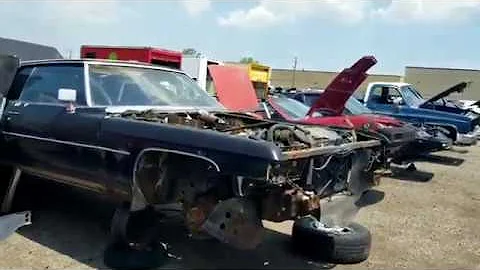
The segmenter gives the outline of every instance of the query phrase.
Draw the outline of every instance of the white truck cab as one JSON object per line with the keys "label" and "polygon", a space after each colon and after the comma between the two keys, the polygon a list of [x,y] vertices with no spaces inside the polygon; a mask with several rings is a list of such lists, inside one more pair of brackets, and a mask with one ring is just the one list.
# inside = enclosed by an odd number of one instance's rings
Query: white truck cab
{"label": "white truck cab", "polygon": [[209,59],[203,56],[198,57],[194,56],[189,56],[187,55],[182,58],[182,70],[191,77],[195,79],[200,87],[209,93],[214,91],[210,88],[212,88],[212,79],[208,71],[208,65],[223,65],[223,63],[219,61]]}

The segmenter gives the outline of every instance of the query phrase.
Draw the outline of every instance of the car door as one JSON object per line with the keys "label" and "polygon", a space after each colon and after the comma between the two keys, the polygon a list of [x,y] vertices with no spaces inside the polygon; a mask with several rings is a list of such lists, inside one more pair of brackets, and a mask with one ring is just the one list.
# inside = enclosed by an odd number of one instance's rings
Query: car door
{"label": "car door", "polygon": [[[7,94],[10,89],[16,74],[20,65],[20,60],[15,57],[7,55],[0,55],[0,131],[4,130],[2,124],[4,117],[8,117],[4,113],[7,100]],[[10,162],[11,158],[9,155],[9,151],[5,142],[3,134],[0,137],[0,162],[5,163]]]}
{"label": "car door", "polygon": [[367,102],[367,107],[373,111],[380,114],[395,116],[401,114],[401,110],[403,105],[395,104],[388,98],[394,96],[398,98],[402,98],[398,89],[392,86],[382,85],[374,85],[371,90]]}
{"label": "car door", "polygon": [[[101,183],[95,173],[101,169],[101,152],[94,147],[97,140],[97,135],[102,115],[93,113],[83,112],[86,105],[84,79],[84,67],[80,62],[73,64],[49,64],[33,66],[27,66],[19,70],[8,97],[3,124],[3,132],[8,143],[10,151],[14,152],[14,162],[28,170],[39,175],[66,182],[70,184],[90,188],[101,189]],[[74,114],[68,111],[65,103],[57,99],[58,90],[62,88],[73,89],[77,92],[75,104],[79,109]]]}

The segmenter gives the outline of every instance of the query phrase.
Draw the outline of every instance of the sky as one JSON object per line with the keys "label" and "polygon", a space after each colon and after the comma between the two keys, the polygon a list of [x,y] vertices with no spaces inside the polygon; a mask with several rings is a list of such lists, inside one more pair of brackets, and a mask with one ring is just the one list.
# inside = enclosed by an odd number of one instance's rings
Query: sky
{"label": "sky", "polygon": [[244,57],[251,57],[274,68],[292,68],[294,57],[298,58],[297,69],[337,71],[350,65],[363,55],[374,55],[379,61],[370,73],[391,74],[403,74],[405,66],[418,66],[480,69],[480,0],[272,0],[229,1],[213,0],[145,0],[129,1],[125,0],[69,1],[0,0],[0,36],[55,46],[66,56],[70,51],[73,57],[78,57],[81,44],[132,46],[150,46],[174,50],[192,48],[213,59],[227,61],[237,61]]}

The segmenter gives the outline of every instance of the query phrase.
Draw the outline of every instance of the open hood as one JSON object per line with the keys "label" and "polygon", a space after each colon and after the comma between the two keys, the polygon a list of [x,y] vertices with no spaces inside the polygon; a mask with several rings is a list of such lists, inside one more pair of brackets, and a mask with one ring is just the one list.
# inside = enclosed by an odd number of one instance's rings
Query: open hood
{"label": "open hood", "polygon": [[16,57],[8,55],[0,55],[0,98],[5,97],[12,83],[15,76],[16,72],[20,65],[20,60]]}
{"label": "open hood", "polygon": [[236,111],[250,111],[256,109],[258,106],[258,102],[255,90],[247,72],[239,67],[218,65],[209,65],[208,70],[213,80],[218,101],[229,110]]}
{"label": "open hood", "polygon": [[426,104],[432,103],[436,101],[446,97],[455,92],[460,93],[464,91],[468,85],[468,83],[466,82],[461,82],[443,91],[422,103],[420,106],[421,107]]}
{"label": "open hood", "polygon": [[316,111],[322,110],[331,112],[336,115],[341,114],[348,99],[368,76],[366,72],[378,62],[374,56],[364,56],[349,68],[344,69],[340,74],[336,76],[330,84],[326,87],[324,92],[314,103],[307,114],[309,117]]}

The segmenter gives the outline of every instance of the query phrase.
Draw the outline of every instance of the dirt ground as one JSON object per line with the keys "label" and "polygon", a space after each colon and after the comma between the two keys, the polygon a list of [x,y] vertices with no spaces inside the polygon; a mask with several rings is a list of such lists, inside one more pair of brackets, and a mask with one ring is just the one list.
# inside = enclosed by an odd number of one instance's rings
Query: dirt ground
{"label": "dirt ground", "polygon": [[[335,267],[335,269],[391,269],[395,268],[414,269],[480,269],[480,178],[478,173],[480,156],[480,145],[436,154],[416,163],[419,171],[411,173],[398,168],[394,177],[383,179],[381,185],[367,194],[356,220],[369,228],[374,236],[370,259],[360,264],[347,266],[337,266],[309,262],[288,253],[290,223],[275,224],[266,223],[267,238],[264,244],[254,251],[242,252],[224,246],[212,241],[189,241],[174,219],[164,224],[165,240],[171,247],[171,253],[178,257],[167,259],[164,268],[220,268],[323,269]],[[107,239],[106,234],[112,209],[101,201],[75,193],[62,187],[38,185],[23,191],[25,193],[18,198],[28,201],[27,205],[33,208],[33,225],[22,228],[15,234],[0,244],[0,268],[62,269],[106,268],[103,264],[103,249]],[[41,191],[43,196],[28,196]]]}

